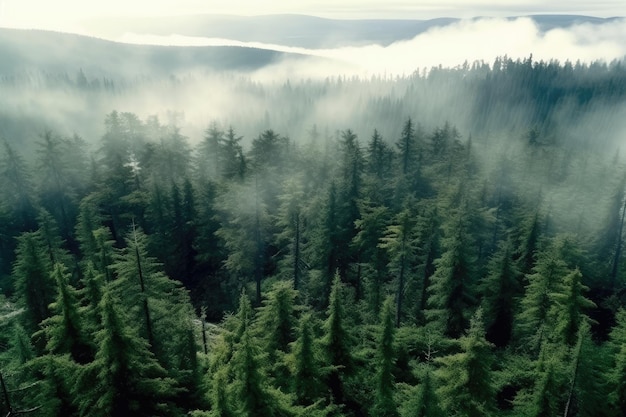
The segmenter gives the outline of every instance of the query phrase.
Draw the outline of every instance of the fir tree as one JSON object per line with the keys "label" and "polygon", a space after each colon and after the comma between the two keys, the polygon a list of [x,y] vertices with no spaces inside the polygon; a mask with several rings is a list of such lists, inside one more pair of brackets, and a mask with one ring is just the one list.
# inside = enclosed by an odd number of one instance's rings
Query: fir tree
{"label": "fir tree", "polygon": [[493,414],[495,409],[494,402],[495,398],[491,372],[491,365],[493,361],[491,350],[492,345],[485,340],[485,334],[482,316],[482,310],[478,309],[473,318],[467,336],[462,337],[459,341],[462,352],[438,359],[441,367],[436,373],[440,382],[437,393],[441,401],[441,406],[448,415],[455,415],[471,417],[489,416]]}
{"label": "fir tree", "polygon": [[[51,264],[49,257],[45,255],[46,251],[45,245],[38,232],[25,232],[18,239],[18,244],[13,271],[15,282],[16,293],[21,304],[25,307],[24,320],[24,328],[31,334],[38,330],[39,324],[51,315],[49,306],[54,296],[54,281],[50,278]],[[35,345],[41,350],[45,344],[39,341]]]}
{"label": "fir tree", "polygon": [[344,309],[342,297],[342,286],[338,274],[336,274],[332,285],[329,304],[327,312],[327,318],[324,324],[324,329],[325,333],[323,341],[327,365],[331,368],[327,376],[327,383],[334,402],[337,404],[344,404],[346,400],[345,382],[354,372],[354,367],[352,353],[351,337],[345,324]]}
{"label": "fir tree", "polygon": [[57,285],[57,296],[55,302],[50,305],[50,309],[55,314],[41,323],[47,338],[46,349],[53,354],[69,354],[74,361],[81,364],[89,363],[93,358],[93,348],[89,342],[88,337],[79,308],[78,293],[69,283],[69,275],[65,267],[61,263],[54,264],[52,275]]}
{"label": "fir tree", "polygon": [[520,275],[512,258],[512,244],[507,240],[501,244],[499,249],[490,260],[488,266],[488,274],[480,285],[480,291],[483,295],[482,303],[487,331],[486,338],[500,348],[506,346],[511,338],[511,331],[513,324],[513,316],[515,309],[516,296],[518,296],[520,285],[518,279]]}
{"label": "fir tree", "polygon": [[379,417],[390,417],[399,416],[394,398],[395,387],[393,374],[395,363],[394,340],[394,313],[391,299],[387,298],[383,305],[381,313],[381,322],[380,327],[381,331],[379,337],[376,356],[376,367],[375,384],[376,390],[374,404],[372,411],[372,416]]}
{"label": "fir tree", "polygon": [[292,371],[293,391],[295,394],[297,403],[301,405],[311,405],[321,396],[323,387],[322,378],[321,361],[319,347],[315,337],[314,326],[314,320],[311,314],[307,313],[302,316],[299,322],[298,334],[296,341],[292,343],[291,364]]}
{"label": "fir tree", "polygon": [[168,416],[176,415],[170,403],[177,390],[175,381],[167,377],[167,373],[158,363],[149,349],[147,341],[138,335],[129,324],[129,318],[121,309],[110,292],[106,290],[101,301],[102,329],[96,333],[95,341],[98,347],[94,361],[85,368],[75,385],[76,399],[81,416],[90,417],[100,417],[151,416],[155,415]]}

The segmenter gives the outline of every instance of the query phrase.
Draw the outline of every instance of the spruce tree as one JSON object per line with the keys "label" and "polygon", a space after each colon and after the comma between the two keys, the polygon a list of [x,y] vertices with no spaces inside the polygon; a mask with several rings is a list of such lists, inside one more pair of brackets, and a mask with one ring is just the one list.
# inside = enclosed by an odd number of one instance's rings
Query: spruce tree
{"label": "spruce tree", "polygon": [[167,373],[159,364],[149,349],[147,341],[137,334],[137,330],[130,326],[130,317],[124,313],[113,294],[105,290],[100,307],[102,314],[102,329],[96,333],[95,341],[98,347],[94,362],[85,367],[74,387],[76,400],[81,416],[88,417],[98,417],[155,416],[172,416],[177,415],[170,402],[177,390],[175,381],[167,377]]}
{"label": "spruce tree", "polygon": [[487,332],[486,338],[500,348],[505,346],[510,342],[516,300],[521,286],[519,280],[520,275],[512,258],[512,244],[507,240],[501,244],[499,249],[490,260],[487,268],[489,273],[480,284],[480,291],[482,295],[482,305]]}
{"label": "spruce tree", "polygon": [[520,304],[520,311],[516,316],[517,328],[516,332],[518,341],[523,347],[531,352],[538,352],[547,337],[547,331],[550,327],[549,313],[554,301],[552,295],[559,284],[569,272],[566,263],[561,259],[557,249],[552,244],[539,254],[537,262],[531,275],[527,276],[528,284]]}
{"label": "spruce tree", "polygon": [[297,404],[302,405],[312,405],[321,395],[323,390],[322,367],[320,347],[315,336],[314,325],[314,319],[310,313],[306,313],[300,318],[297,338],[292,344],[292,349],[290,357],[290,361],[292,370],[292,388],[295,395]]}
{"label": "spruce tree", "polygon": [[69,283],[69,275],[65,267],[61,263],[54,264],[52,275],[57,285],[57,296],[55,302],[49,305],[53,315],[41,323],[47,339],[46,350],[52,354],[69,354],[74,361],[81,364],[89,363],[93,358],[93,347],[90,342],[80,310],[78,293]]}
{"label": "spruce tree", "polygon": [[626,410],[626,310],[620,309],[616,316],[616,325],[610,335],[609,353],[612,355],[612,367],[608,377],[608,385],[610,396],[609,396],[613,409],[618,412]]}
{"label": "spruce tree", "polygon": [[333,399],[336,404],[345,404],[346,398],[345,385],[346,381],[354,372],[351,337],[347,328],[345,321],[342,291],[342,285],[338,274],[336,274],[332,285],[329,304],[327,311],[327,318],[324,324],[324,333],[323,343],[326,359],[326,363],[330,368],[327,377],[327,384]]}
{"label": "spruce tree", "polygon": [[495,410],[495,396],[493,384],[491,367],[493,360],[491,349],[492,345],[486,341],[482,314],[482,310],[478,309],[472,319],[467,335],[460,338],[459,343],[462,352],[437,359],[441,366],[436,373],[440,382],[437,391],[442,407],[447,414],[471,417],[481,417],[493,415]]}
{"label": "spruce tree", "polygon": [[556,333],[557,343],[564,343],[569,346],[575,346],[582,323],[590,319],[583,313],[587,310],[595,307],[595,303],[586,298],[584,294],[590,289],[582,284],[582,275],[580,271],[576,269],[565,276],[552,295],[554,302],[552,309],[549,314],[554,320],[552,325]]}
{"label": "spruce tree", "polygon": [[469,323],[469,311],[475,302],[474,293],[474,267],[475,259],[473,251],[473,242],[469,233],[469,223],[470,217],[467,204],[463,204],[448,220],[444,225],[445,236],[442,242],[443,252],[440,258],[435,261],[435,272],[431,279],[428,302],[429,308],[426,312],[427,318],[446,336],[456,338],[461,335]]}
{"label": "spruce tree", "polygon": [[393,373],[395,365],[394,336],[395,327],[393,306],[391,298],[387,298],[383,305],[381,313],[380,333],[378,341],[376,356],[375,395],[374,404],[371,415],[375,417],[398,417],[397,406],[394,399],[395,386]]}
{"label": "spruce tree", "polygon": [[[54,299],[54,282],[50,277],[51,267],[50,257],[46,256],[46,247],[38,232],[27,232],[18,237],[18,245],[16,253],[16,259],[13,269],[13,275],[15,279],[15,288],[18,299],[25,309],[23,320],[24,327],[30,335],[39,329],[39,324],[51,315],[49,305]],[[35,344],[40,352],[44,345],[43,340],[38,340]]]}

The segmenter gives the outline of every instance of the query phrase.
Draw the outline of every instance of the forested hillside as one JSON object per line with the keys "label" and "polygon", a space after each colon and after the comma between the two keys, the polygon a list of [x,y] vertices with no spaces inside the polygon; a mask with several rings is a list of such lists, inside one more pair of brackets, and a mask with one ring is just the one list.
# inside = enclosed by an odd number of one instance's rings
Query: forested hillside
{"label": "forested hillside", "polygon": [[[0,89],[31,92],[50,87],[97,105],[71,110],[49,128],[45,117],[4,109],[0,156],[0,363],[2,382],[0,412],[41,416],[394,416],[622,416],[626,407],[626,276],[623,242],[626,211],[626,168],[619,149],[625,134],[626,71],[621,63],[585,65],[504,58],[490,65],[481,63],[394,78],[341,78],[268,85],[238,79],[243,96],[256,95],[259,101],[238,100],[236,115],[207,123],[202,134],[188,133],[173,115],[167,122],[121,109],[93,115],[107,96],[131,97],[143,82],[115,83],[38,74],[3,78]],[[83,122],[99,118],[99,137],[80,137]],[[150,85],[165,91],[199,82],[173,79]]]}

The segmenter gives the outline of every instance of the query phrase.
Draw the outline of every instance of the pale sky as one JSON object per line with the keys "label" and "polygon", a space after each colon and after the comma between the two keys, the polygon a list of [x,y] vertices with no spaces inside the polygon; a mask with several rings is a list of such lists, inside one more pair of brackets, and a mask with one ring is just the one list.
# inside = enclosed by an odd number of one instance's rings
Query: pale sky
{"label": "pale sky", "polygon": [[101,17],[167,16],[193,14],[227,14],[250,15],[292,13],[332,18],[396,18],[427,19],[439,17],[472,17],[481,16],[500,17],[533,14],[581,14],[602,17],[626,16],[626,1],[622,0],[556,0],[552,1],[540,0],[418,0],[412,1],[404,0],[291,0],[287,1],[237,0],[100,0],[0,0],[0,27],[39,28],[91,34],[85,20]]}

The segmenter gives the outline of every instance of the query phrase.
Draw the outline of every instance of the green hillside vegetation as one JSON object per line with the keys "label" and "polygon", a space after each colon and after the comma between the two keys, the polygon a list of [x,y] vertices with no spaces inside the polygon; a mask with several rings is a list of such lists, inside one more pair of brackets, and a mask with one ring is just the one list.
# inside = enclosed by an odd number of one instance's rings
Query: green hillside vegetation
{"label": "green hillside vegetation", "polygon": [[[334,120],[322,119],[293,136],[269,125],[244,138],[236,123],[211,122],[200,137],[189,137],[178,124],[119,110],[99,115],[102,135],[95,140],[44,128],[34,136],[10,136],[26,124],[16,119],[0,141],[0,413],[45,416],[394,416],[622,416],[626,405],[626,277],[624,239],[626,165],[618,152],[620,106],[626,96],[626,71],[621,63],[575,65],[500,58],[493,64],[441,69],[394,80],[333,80],[257,88],[293,99],[292,109],[274,107],[266,122],[286,126],[309,98],[333,90],[348,93],[362,87],[383,93],[355,105],[362,112],[338,130]],[[430,119],[429,93],[443,86],[463,86],[467,113],[460,106]],[[386,90],[391,84],[403,98],[391,99]],[[66,83],[78,96],[89,88]],[[26,89],[29,80],[10,88]],[[253,119],[242,130],[254,129]]]}

